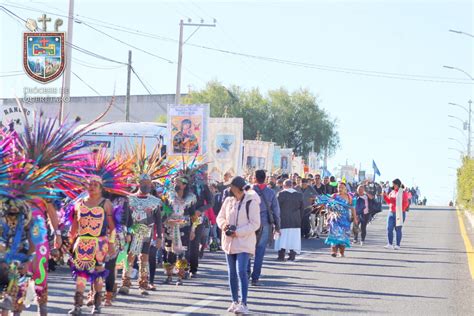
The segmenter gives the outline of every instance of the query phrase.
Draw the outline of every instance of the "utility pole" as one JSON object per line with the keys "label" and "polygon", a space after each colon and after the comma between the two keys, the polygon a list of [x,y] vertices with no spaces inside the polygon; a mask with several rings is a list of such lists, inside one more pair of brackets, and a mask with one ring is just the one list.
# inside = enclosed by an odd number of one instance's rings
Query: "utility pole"
{"label": "utility pole", "polygon": [[72,46],[73,36],[74,14],[74,0],[69,0],[68,28],[66,36],[66,45],[65,49],[66,59],[65,71],[63,81],[63,88],[61,92],[61,97],[59,113],[59,123],[62,124],[64,115],[64,106],[65,100],[69,101],[70,97],[71,66],[72,54]]}
{"label": "utility pole", "polygon": [[183,35],[184,21],[180,19],[180,26],[179,45],[178,54],[177,83],[176,87],[175,104],[178,105],[180,104],[180,98],[181,90],[180,92],[181,80],[182,59],[183,38]]}
{"label": "utility pole", "polygon": [[[191,19],[188,20],[189,23],[184,23],[184,21],[180,19],[180,26],[179,43],[178,54],[177,77],[176,91],[175,100],[175,104],[178,105],[180,104],[181,90],[181,79],[182,65],[183,45],[202,27],[216,27],[216,19],[213,24],[204,24],[204,20],[201,20],[201,23],[191,23]],[[198,28],[183,42],[183,38],[184,26],[194,26]]]}
{"label": "utility pole", "polygon": [[130,121],[130,96],[131,76],[131,71],[132,65],[131,67],[132,59],[132,52],[133,51],[129,50],[128,55],[128,60],[127,83],[126,102],[126,115],[125,119],[127,123],[128,122]]}
{"label": "utility pole", "polygon": [[471,108],[472,104],[472,100],[469,100],[468,103],[469,103],[468,120],[468,143],[467,154],[468,158],[471,158],[471,136],[472,138],[471,131],[471,122],[472,112]]}

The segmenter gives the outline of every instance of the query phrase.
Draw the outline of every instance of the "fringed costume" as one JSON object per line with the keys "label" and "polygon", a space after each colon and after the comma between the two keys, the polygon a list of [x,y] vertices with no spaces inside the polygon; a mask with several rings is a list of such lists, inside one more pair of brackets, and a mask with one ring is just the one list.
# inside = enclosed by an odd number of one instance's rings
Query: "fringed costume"
{"label": "fringed costume", "polygon": [[161,226],[162,228],[161,215],[162,203],[161,199],[150,194],[153,187],[153,182],[159,179],[167,176],[168,168],[164,161],[164,157],[161,156],[161,145],[156,146],[150,154],[148,154],[143,140],[142,143],[137,145],[132,152],[127,153],[127,157],[130,162],[129,168],[133,174],[135,182],[139,189],[137,193],[129,195],[128,200],[124,205],[125,223],[130,241],[128,248],[127,261],[125,265],[122,280],[122,284],[119,292],[123,294],[128,294],[132,285],[131,276],[134,260],[138,257],[139,273],[139,278],[138,283],[141,294],[147,295],[149,290],[154,289],[149,283],[149,252],[152,239],[156,238],[161,239]]}
{"label": "fringed costume", "polygon": [[[115,216],[112,203],[100,195],[102,190],[114,194],[123,195],[127,193],[128,186],[126,182],[128,173],[117,160],[113,160],[103,149],[93,154],[87,159],[83,168],[88,175],[87,192],[82,194],[69,207],[66,216],[71,224],[70,243],[73,247],[70,263],[72,273],[76,281],[76,291],[73,309],[68,312],[73,315],[81,315],[81,307],[83,303],[83,294],[87,281],[91,281],[92,287],[91,295],[93,308],[92,313],[100,313],[102,301],[102,291],[103,281],[110,272],[104,268],[108,256],[115,256],[116,226],[120,225]],[[100,189],[92,202],[91,190],[93,183],[98,184]]]}

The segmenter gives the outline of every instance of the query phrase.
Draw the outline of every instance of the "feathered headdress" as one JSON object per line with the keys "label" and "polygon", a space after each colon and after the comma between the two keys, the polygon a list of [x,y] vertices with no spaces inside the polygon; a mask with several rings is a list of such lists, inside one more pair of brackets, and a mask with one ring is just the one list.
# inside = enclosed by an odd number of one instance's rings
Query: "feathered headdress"
{"label": "feathered headdress", "polygon": [[[87,182],[92,181],[97,181],[101,183],[104,190],[112,194],[123,195],[127,195],[129,192],[130,185],[128,180],[130,176],[130,171],[125,166],[127,165],[119,158],[113,158],[105,149],[101,149],[96,152],[89,154],[84,164],[83,169],[85,171]],[[82,184],[84,185],[84,179]]]}
{"label": "feathered headdress", "polygon": [[6,208],[23,205],[27,201],[33,201],[38,198],[50,198],[54,196],[54,192],[48,188],[47,184],[56,180],[58,176],[55,176],[52,169],[39,168],[26,161],[24,157],[19,156],[14,146],[16,137],[13,133],[2,133],[0,137],[0,197],[5,203],[1,205]]}
{"label": "feathered headdress", "polygon": [[[199,194],[201,187],[205,184],[206,180],[206,174],[208,166],[203,159],[198,157],[198,153],[196,153],[190,162],[186,161],[183,155],[182,161],[175,166],[170,172],[171,178],[175,179],[179,179],[183,182],[188,184],[188,186],[194,186],[197,190]],[[169,180],[167,184],[171,183]]]}
{"label": "feathered headdress", "polygon": [[[33,165],[35,169],[40,169],[45,172],[52,173],[55,179],[54,183],[50,183],[55,190],[60,191],[71,197],[74,196],[73,191],[79,186],[84,175],[81,171],[83,163],[86,158],[86,154],[80,150],[85,146],[80,138],[93,129],[90,127],[99,120],[108,112],[114,101],[113,97],[105,112],[83,128],[77,128],[80,120],[79,117],[75,120],[62,123],[56,118],[45,118],[42,113],[35,115],[33,122],[29,122],[25,114],[25,131],[18,136],[17,143],[18,151],[24,156],[25,160]],[[17,98],[17,102],[23,113],[26,113],[21,103]]]}
{"label": "feathered headdress", "polygon": [[25,159],[37,168],[50,173],[54,173],[57,179],[54,183],[54,187],[66,193],[70,192],[79,184],[82,177],[80,172],[82,163],[86,157],[85,153],[80,153],[80,150],[83,146],[78,133],[74,132],[79,120],[59,124],[57,119],[47,118],[40,115],[34,118],[34,122],[31,128],[26,128],[24,133],[18,135],[18,149]]}
{"label": "feathered headdress", "polygon": [[165,160],[166,156],[162,155],[162,144],[160,143],[154,147],[151,153],[147,155],[147,148],[144,139],[142,139],[141,143],[135,145],[134,150],[127,150],[124,155],[125,159],[128,163],[128,167],[132,174],[134,182],[138,182],[142,176],[148,176],[153,182],[168,176],[171,169],[170,165]]}

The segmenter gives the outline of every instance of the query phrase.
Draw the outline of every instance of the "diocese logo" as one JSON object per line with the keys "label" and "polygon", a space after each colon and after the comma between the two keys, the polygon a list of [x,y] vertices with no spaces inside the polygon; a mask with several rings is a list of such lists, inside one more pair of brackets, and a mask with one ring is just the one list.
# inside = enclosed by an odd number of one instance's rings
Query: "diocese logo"
{"label": "diocese logo", "polygon": [[47,32],[43,33],[29,32],[24,32],[24,45],[23,62],[26,73],[33,79],[43,83],[48,83],[58,78],[63,72],[65,65],[64,47],[65,41],[65,36],[64,32]]}
{"label": "diocese logo", "polygon": [[31,32],[25,32],[23,35],[23,63],[25,71],[31,78],[42,83],[48,83],[58,78],[62,73],[65,67],[65,32],[58,32],[58,28],[62,25],[62,19],[57,19],[54,24],[55,32],[47,32],[47,23],[52,21],[45,14],[37,20],[42,23],[42,29],[38,28],[36,21],[28,18],[26,26]]}

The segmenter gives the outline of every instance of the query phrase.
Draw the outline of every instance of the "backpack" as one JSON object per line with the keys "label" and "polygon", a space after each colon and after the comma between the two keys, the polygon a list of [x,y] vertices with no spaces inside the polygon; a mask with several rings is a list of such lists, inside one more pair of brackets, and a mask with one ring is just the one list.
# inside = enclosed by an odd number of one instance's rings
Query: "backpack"
{"label": "backpack", "polygon": [[[263,228],[261,224],[260,227],[255,231],[257,240],[257,245],[259,241],[262,234]],[[248,220],[249,220],[249,211],[250,205],[252,201],[253,200],[248,200],[246,203],[245,208],[246,206],[246,212]]]}

